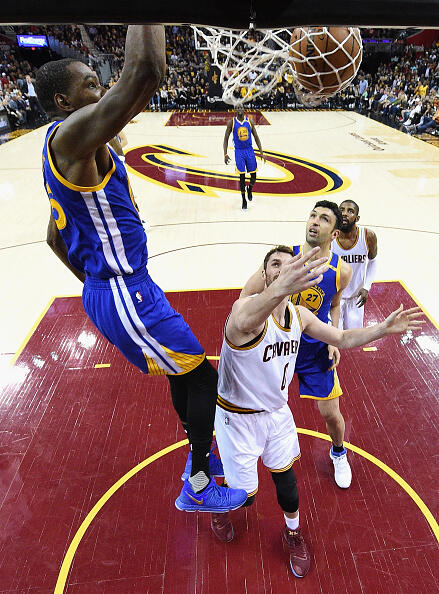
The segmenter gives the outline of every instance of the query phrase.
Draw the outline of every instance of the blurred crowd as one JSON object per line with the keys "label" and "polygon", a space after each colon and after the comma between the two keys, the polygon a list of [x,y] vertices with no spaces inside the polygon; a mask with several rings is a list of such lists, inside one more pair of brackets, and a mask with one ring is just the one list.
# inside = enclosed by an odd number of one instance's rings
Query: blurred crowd
{"label": "blurred crowd", "polygon": [[[434,134],[439,127],[439,47],[421,48],[395,42],[395,51],[388,53],[381,63],[368,73],[363,65],[355,80],[346,90],[322,104],[322,108],[339,108],[355,110],[412,134],[427,131]],[[161,111],[180,109],[205,109],[214,108],[209,92],[209,82],[211,72],[210,53],[196,49],[193,32],[189,26],[166,26],[167,75],[146,109]],[[110,64],[108,80],[101,81],[109,88],[116,83],[123,67],[126,26],[90,25],[85,27],[88,43],[78,26],[71,25],[61,26],[46,26],[15,27],[16,33],[29,33],[50,35],[61,43],[80,51],[83,60],[92,67],[106,60]],[[34,86],[35,66],[27,61],[20,60],[19,50],[0,53],[0,112],[7,112],[12,127],[34,127],[45,122],[45,117],[36,100]],[[294,92],[292,75],[281,78],[271,93],[251,100],[248,106],[255,109],[293,109],[302,107]],[[363,30],[363,36],[383,37],[401,35],[393,30],[377,30]]]}
{"label": "blurred crowd", "polygon": [[388,63],[380,65],[375,73],[363,73],[358,77],[354,84],[341,95],[342,106],[347,109],[353,109],[411,134],[421,133],[426,131],[435,134],[439,131],[439,46],[419,51],[409,45],[401,56],[391,58]]}
{"label": "blurred crowd", "polygon": [[3,52],[0,56],[0,115],[5,114],[9,121],[11,129],[33,127],[40,125],[46,121],[46,116],[40,108],[37,100],[34,85],[36,68],[31,65],[28,61],[19,61],[14,54],[10,54]]}

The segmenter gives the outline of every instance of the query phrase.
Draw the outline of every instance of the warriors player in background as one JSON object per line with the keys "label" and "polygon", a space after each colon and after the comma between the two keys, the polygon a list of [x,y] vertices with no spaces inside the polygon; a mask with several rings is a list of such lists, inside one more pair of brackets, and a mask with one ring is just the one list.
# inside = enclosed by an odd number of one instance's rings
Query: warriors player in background
{"label": "warriors player in background", "polygon": [[145,373],[168,375],[172,400],[191,444],[191,472],[183,487],[176,504],[179,509],[193,511],[194,500],[199,511],[224,511],[238,507],[246,500],[246,492],[218,487],[212,475],[223,473],[220,461],[210,453],[216,400],[217,372],[206,359],[203,349],[179,313],[173,310],[161,290],[151,279],[147,270],[147,245],[145,232],[135,205],[124,164],[107,144],[147,104],[163,77],[166,69],[164,28],[160,26],[129,26],[127,33],[124,67],[119,81],[105,94],[94,71],[81,62],[67,59],[46,63],[38,70],[36,88],[40,104],[54,121],[48,129],[43,149],[43,166],[44,186],[51,204],[53,224],[49,226],[48,242],[57,255],[84,283],[82,299],[86,313],[105,338],[115,345],[127,359]]}
{"label": "warriors player in background", "polygon": [[[79,61],[67,59],[46,63],[38,70],[36,85],[37,94],[41,105],[54,121],[48,129],[43,149],[43,182],[52,207],[52,223],[49,227],[48,243],[59,258],[84,284],[82,299],[86,313],[104,337],[117,347],[127,359],[144,373],[167,376],[170,383],[172,402],[190,442],[189,472],[175,506],[184,511],[224,511],[238,507],[246,500],[247,492],[217,486],[213,477],[223,473],[220,460],[210,452],[217,394],[217,371],[207,360],[203,349],[182,317],[170,305],[162,291],[153,281],[147,271],[148,252],[146,235],[134,202],[125,167],[108,143],[149,101],[165,74],[165,36],[163,26],[129,26],[126,39],[125,64],[119,81],[105,94],[95,72]],[[296,277],[303,288],[320,280],[309,278],[306,258],[297,263]],[[168,469],[164,465],[160,471],[166,474]]]}
{"label": "warriors player in background", "polygon": [[236,168],[240,176],[240,187],[242,198],[242,209],[247,209],[245,178],[246,172],[250,174],[250,181],[247,187],[247,196],[249,201],[252,201],[252,189],[256,179],[257,162],[252,144],[252,133],[259,149],[261,158],[265,161],[265,157],[259,137],[255,127],[253,121],[246,116],[243,106],[238,106],[236,110],[236,117],[228,122],[223,142],[224,158],[226,165],[231,161],[228,155],[228,140],[233,130],[233,139],[235,150],[235,156]]}
{"label": "warriors player in background", "polygon": [[[244,506],[253,503],[258,487],[257,465],[259,457],[271,473],[275,486],[278,502],[284,514],[285,524],[282,534],[290,549],[290,567],[296,577],[304,577],[309,570],[310,556],[300,528],[299,515],[299,498],[296,479],[292,466],[300,455],[297,432],[292,413],[288,405],[288,387],[293,377],[302,332],[318,341],[344,348],[349,348],[365,344],[388,334],[400,333],[421,328],[422,322],[416,319],[423,314],[418,307],[403,311],[401,307],[380,324],[366,328],[344,331],[321,321],[306,307],[293,305],[289,299],[293,286],[293,250],[285,246],[278,246],[266,254],[261,275],[265,288],[260,294],[249,297],[240,297],[234,304],[225,326],[219,365],[218,397],[215,424],[216,437],[222,459],[226,482],[232,488],[247,490],[248,498]],[[230,514],[212,514],[211,521],[212,528],[217,537],[224,541],[232,541],[234,534]]]}
{"label": "warriors player in background", "polygon": [[368,298],[368,294],[376,274],[377,260],[377,238],[374,232],[356,224],[359,220],[359,207],[353,200],[344,200],[339,207],[343,219],[339,235],[332,242],[332,250],[351,266],[353,272],[351,280],[343,292],[340,304],[340,310],[339,327],[343,329],[354,328],[359,328],[363,326],[364,312],[364,306]]}
{"label": "warriors player in background", "polygon": [[[300,397],[316,400],[319,410],[325,421],[327,430],[332,442],[330,457],[333,461],[335,483],[342,488],[347,488],[351,485],[352,473],[347,457],[347,451],[343,444],[345,429],[345,422],[339,406],[339,396],[343,395],[337,375],[336,368],[340,360],[339,350],[333,345],[329,346],[303,332],[296,368],[299,381]],[[306,242],[301,246],[297,245],[292,248],[295,254],[307,254],[315,247],[320,247],[319,256],[328,257],[328,269],[319,285],[291,296],[293,304],[305,306],[323,322],[329,324],[331,319],[334,326],[338,326],[341,294],[350,281],[352,271],[350,266],[331,250],[331,242],[338,235],[342,220],[338,207],[335,203],[324,200],[316,203],[309,216],[306,226]],[[249,280],[243,290],[243,294],[248,296],[263,290],[263,283],[259,269]]]}

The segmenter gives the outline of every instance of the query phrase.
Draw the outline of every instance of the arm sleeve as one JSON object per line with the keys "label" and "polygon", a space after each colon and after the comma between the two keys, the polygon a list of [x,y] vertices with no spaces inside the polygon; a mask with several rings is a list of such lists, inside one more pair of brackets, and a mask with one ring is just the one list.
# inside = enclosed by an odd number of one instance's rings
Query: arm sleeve
{"label": "arm sleeve", "polygon": [[367,291],[369,291],[374,280],[376,275],[377,263],[377,256],[373,259],[368,261],[365,278],[364,287]]}

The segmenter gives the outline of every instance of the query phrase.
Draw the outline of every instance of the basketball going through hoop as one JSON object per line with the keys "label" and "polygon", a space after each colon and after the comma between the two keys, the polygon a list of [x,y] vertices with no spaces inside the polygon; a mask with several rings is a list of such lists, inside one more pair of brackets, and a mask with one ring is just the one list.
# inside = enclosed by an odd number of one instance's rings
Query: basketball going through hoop
{"label": "basketball going through hoop", "polygon": [[299,85],[313,94],[317,94],[322,97],[329,97],[347,87],[357,74],[362,58],[362,44],[359,29],[350,27],[305,27],[294,29],[291,36],[290,55],[290,61],[296,81]]}

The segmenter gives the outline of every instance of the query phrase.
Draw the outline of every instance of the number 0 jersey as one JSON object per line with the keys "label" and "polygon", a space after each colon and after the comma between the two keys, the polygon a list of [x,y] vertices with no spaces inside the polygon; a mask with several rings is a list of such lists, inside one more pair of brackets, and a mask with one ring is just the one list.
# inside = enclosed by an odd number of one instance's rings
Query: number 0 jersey
{"label": "number 0 jersey", "polygon": [[61,236],[67,247],[69,260],[71,264],[91,277],[105,279],[132,273],[146,267],[148,257],[145,232],[134,204],[126,170],[123,163],[112,149],[107,146],[111,158],[112,166],[101,183],[93,187],[76,186],[68,181],[57,171],[51,154],[50,143],[62,121],[53,123],[48,129],[43,149],[43,169],[44,185],[50,201],[53,216]]}
{"label": "number 0 jersey", "polygon": [[250,413],[257,411],[265,411],[270,412],[280,409],[288,401],[288,387],[293,377],[302,329],[300,316],[296,307],[288,303],[286,316],[289,320],[286,328],[279,325],[272,314],[266,321],[262,333],[247,344],[239,347],[234,345],[229,341],[224,333],[218,371],[219,375],[217,405],[231,412]]}

